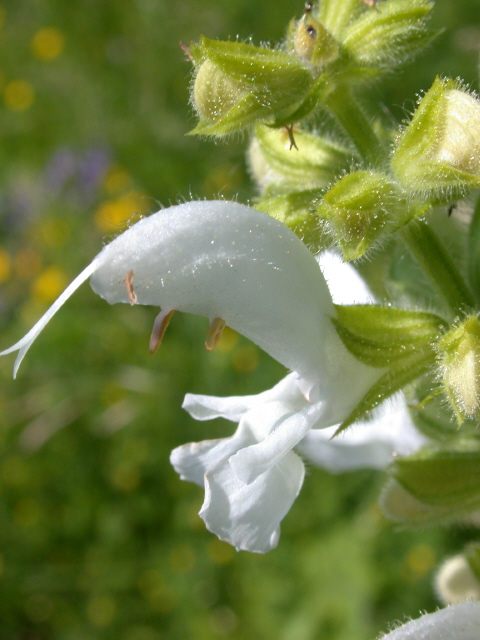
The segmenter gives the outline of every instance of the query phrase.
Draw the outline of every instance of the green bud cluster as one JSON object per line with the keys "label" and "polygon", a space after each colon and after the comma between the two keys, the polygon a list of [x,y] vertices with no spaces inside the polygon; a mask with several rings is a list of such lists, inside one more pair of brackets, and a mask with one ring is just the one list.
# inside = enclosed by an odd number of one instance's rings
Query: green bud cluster
{"label": "green bud cluster", "polygon": [[287,126],[300,122],[317,109],[326,106],[330,93],[347,89],[353,85],[362,85],[406,61],[429,43],[434,34],[426,28],[425,23],[433,4],[426,0],[387,0],[378,12],[351,0],[341,3],[336,0],[323,0],[319,9],[308,3],[303,17],[290,23],[285,41],[279,50],[255,46],[251,43],[214,41],[204,37],[189,49],[195,69],[192,91],[192,103],[199,116],[199,122],[191,133],[220,136],[251,128],[255,123],[262,122],[277,127]]}
{"label": "green bud cluster", "polygon": [[[370,111],[362,95],[370,83],[410,59],[431,42],[435,34],[425,27],[433,5],[429,0],[385,0],[369,4],[361,0],[323,0],[317,6],[308,1],[302,18],[290,22],[284,43],[276,49],[240,42],[221,42],[203,38],[190,49],[195,68],[191,99],[200,119],[192,133],[219,136],[246,130],[252,134],[247,155],[250,172],[259,192],[255,206],[288,225],[315,251],[333,245],[345,261],[353,261],[384,303],[376,305],[337,306],[332,321],[345,348],[361,362],[380,371],[378,379],[344,421],[338,432],[367,417],[386,399],[401,390],[409,396],[413,420],[432,445],[395,463],[381,502],[386,516],[397,522],[419,525],[456,521],[480,509],[480,198],[473,202],[480,185],[480,100],[459,82],[439,77],[419,100],[409,122],[402,125],[384,121],[380,107]],[[450,218],[457,200],[471,198]],[[457,255],[450,249],[453,245],[461,248]]]}

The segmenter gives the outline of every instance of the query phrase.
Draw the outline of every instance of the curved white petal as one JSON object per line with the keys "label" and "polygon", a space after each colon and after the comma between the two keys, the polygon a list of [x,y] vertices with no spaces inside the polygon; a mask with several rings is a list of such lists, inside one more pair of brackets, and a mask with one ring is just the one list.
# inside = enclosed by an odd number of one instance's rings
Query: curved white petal
{"label": "curved white petal", "polygon": [[478,640],[480,636],[480,602],[469,602],[451,606],[433,613],[424,615],[416,620],[411,621],[382,637],[382,640]]}
{"label": "curved white petal", "polygon": [[295,453],[291,452],[280,461],[248,486],[244,484],[233,471],[230,465],[225,461],[216,466],[214,470],[205,476],[205,499],[200,514],[208,529],[221,539],[233,545],[238,550],[246,550],[251,552],[266,553],[277,545],[280,533],[280,523],[290,508],[301,488],[304,477],[304,466],[300,458]]}
{"label": "curved white petal", "polygon": [[322,404],[308,405],[300,411],[291,414],[281,402],[264,405],[247,413],[242,420],[248,421],[251,430],[258,433],[262,428],[266,430],[263,439],[258,438],[259,442],[243,448],[230,458],[230,465],[236,474],[244,483],[249,484],[280,462],[300,441],[320,418],[322,410]]}
{"label": "curved white petal", "polygon": [[429,441],[418,431],[413,423],[402,395],[398,395],[379,410],[370,421],[361,421],[334,437],[337,426],[324,429],[312,429],[299,444],[297,449],[308,461],[333,473],[349,471],[364,468],[382,469],[389,465],[396,456],[405,456],[413,453]]}
{"label": "curved white petal", "polygon": [[344,262],[340,256],[330,251],[325,251],[317,256],[318,263],[326,280],[334,303],[347,305],[352,304],[369,304],[375,301],[373,296],[364,281],[352,265],[348,262]]}
{"label": "curved white petal", "polygon": [[270,389],[255,395],[223,397],[193,394],[186,394],[182,406],[193,418],[203,421],[221,417],[234,422],[239,422],[244,414],[251,409],[263,404],[278,400],[295,407],[299,402],[303,403],[304,399],[301,393],[298,383],[299,379],[297,373],[291,373]]}
{"label": "curved white petal", "polygon": [[133,272],[132,282],[138,303],[198,314],[210,318],[222,318],[227,324],[253,341],[284,365],[310,380],[316,380],[324,373],[319,365],[324,358],[324,335],[331,326],[329,316],[334,312],[328,288],[314,257],[295,234],[278,221],[263,213],[237,203],[221,201],[196,201],[168,208],[140,221],[104,248],[100,255],[101,263],[91,279],[92,288],[110,303],[130,301],[124,282],[127,273]]}
{"label": "curved white petal", "polygon": [[98,255],[71,283],[47,311],[25,336],[11,347],[1,352],[0,356],[6,355],[15,351],[19,351],[15,361],[13,377],[15,378],[19,367],[26,353],[36,338],[53,316],[68,299],[94,272],[98,265]]}
{"label": "curved white petal", "polygon": [[180,476],[182,480],[190,481],[203,487],[205,474],[212,470],[219,464],[227,460],[240,449],[251,444],[255,441],[251,433],[240,425],[236,432],[233,436],[226,438],[189,443],[176,448],[171,452],[170,461],[175,470]]}
{"label": "curved white petal", "polygon": [[265,214],[235,202],[217,201],[194,201],[171,207],[144,218],[113,240],[74,281],[27,335],[3,354],[21,348],[20,359],[50,318],[81,283],[90,276],[93,290],[112,304],[119,302],[161,306],[163,311],[176,309],[205,316],[211,320],[219,318],[254,342],[280,362],[313,384],[322,382],[326,370],[320,365],[325,359],[325,346],[329,334],[334,331],[329,318],[333,313],[333,306],[326,282],[314,257],[296,235],[281,223]]}

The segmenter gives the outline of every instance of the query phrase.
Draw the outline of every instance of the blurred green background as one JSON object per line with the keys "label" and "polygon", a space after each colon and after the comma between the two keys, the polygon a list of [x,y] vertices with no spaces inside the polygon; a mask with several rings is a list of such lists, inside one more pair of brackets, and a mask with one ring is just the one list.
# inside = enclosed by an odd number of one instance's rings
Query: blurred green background
{"label": "blurred green background", "polygon": [[[143,640],[180,639],[371,640],[392,621],[438,606],[430,587],[435,566],[443,556],[460,548],[466,530],[397,531],[383,520],[375,502],[385,475],[367,471],[335,476],[310,468],[302,493],[285,520],[279,548],[266,556],[238,553],[206,532],[197,514],[204,496],[200,488],[180,481],[169,464],[169,450],[188,441],[228,435],[231,423],[197,423],[179,408],[186,391],[223,395],[253,393],[268,388],[283,375],[283,368],[233,332],[227,332],[215,353],[204,352],[205,320],[177,314],[158,353],[151,358],[146,347],[156,309],[110,307],[84,285],[53,320],[28,355],[15,383],[11,378],[13,355],[0,360],[0,640]],[[189,101],[190,65],[180,47],[203,34],[216,38],[252,37],[254,42],[279,42],[291,17],[302,15],[302,1],[247,0],[166,2],[162,0],[13,0],[0,4],[0,308],[1,348],[7,347],[24,334],[70,280],[130,218],[193,197],[236,196],[244,203],[255,195],[244,161],[245,139],[220,144],[184,135],[195,125]],[[447,28],[425,55],[371,90],[371,97],[400,121],[411,111],[416,93],[430,86],[436,74],[459,76],[476,89],[480,33],[479,0],[438,0],[433,24]]]}

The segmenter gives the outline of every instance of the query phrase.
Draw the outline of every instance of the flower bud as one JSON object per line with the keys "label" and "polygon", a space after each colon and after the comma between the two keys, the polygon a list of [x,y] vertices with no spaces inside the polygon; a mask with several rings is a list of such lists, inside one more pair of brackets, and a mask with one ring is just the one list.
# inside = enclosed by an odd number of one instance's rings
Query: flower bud
{"label": "flower bud", "polygon": [[440,600],[446,605],[456,604],[470,600],[480,600],[480,582],[472,568],[468,560],[464,555],[460,554],[449,559],[440,567],[435,579],[435,587]]}
{"label": "flower bud", "polygon": [[410,123],[399,138],[392,159],[392,167],[397,178],[409,191],[426,193],[437,203],[449,202],[452,197],[460,197],[470,190],[480,186],[480,102],[477,98],[458,88],[454,81],[437,79],[419,104]]}
{"label": "flower bud", "polygon": [[262,192],[267,191],[269,195],[275,195],[310,189],[324,188],[343,170],[351,163],[352,153],[340,145],[325,138],[300,130],[295,130],[294,134],[298,149],[292,151],[290,139],[286,130],[280,130],[258,125],[248,153],[251,172]]}
{"label": "flower bud", "polygon": [[444,388],[449,401],[456,414],[459,425],[468,417],[478,417],[480,408],[480,322],[476,316],[470,316],[458,326],[450,330],[439,342],[438,347]]}
{"label": "flower bud", "polygon": [[193,88],[193,102],[200,117],[213,123],[217,122],[235,103],[239,99],[244,96],[247,92],[240,84],[235,82],[214,63],[207,59],[200,67],[196,76]]}
{"label": "flower bud", "polygon": [[302,61],[311,63],[315,68],[320,68],[336,60],[339,56],[339,50],[336,41],[323,25],[307,11],[303,18],[297,21],[293,37],[293,49],[295,53]]}
{"label": "flower bud", "polygon": [[365,10],[357,19],[351,21],[341,35],[342,47],[348,54],[353,63],[361,68],[368,67],[377,71],[386,70],[390,71],[395,67],[403,63],[429,44],[434,34],[425,27],[426,21],[434,4],[428,0],[390,0],[383,4],[380,11]]}
{"label": "flower bud", "polygon": [[224,42],[202,38],[198,44],[192,45],[190,52],[197,70],[192,89],[192,102],[200,117],[199,123],[191,133],[221,136],[247,128],[260,121],[264,121],[280,126],[287,124],[288,117],[296,112],[308,96],[314,82],[312,74],[296,56],[287,52],[260,47],[240,42]]}
{"label": "flower bud", "polygon": [[396,185],[384,175],[368,171],[357,171],[342,178],[326,193],[317,211],[318,215],[327,221],[329,229],[341,248],[345,260],[352,260],[363,256],[368,250],[391,230],[398,226],[399,220],[408,210],[398,191]]}

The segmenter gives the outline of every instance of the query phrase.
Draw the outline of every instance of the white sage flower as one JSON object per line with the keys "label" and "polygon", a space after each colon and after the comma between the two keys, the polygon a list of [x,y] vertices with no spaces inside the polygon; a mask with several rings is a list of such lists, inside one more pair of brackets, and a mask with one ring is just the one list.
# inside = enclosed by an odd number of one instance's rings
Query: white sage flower
{"label": "white sage flower", "polygon": [[[187,394],[183,406],[195,419],[206,420],[221,417],[239,424],[235,434],[228,438],[187,444],[176,448],[171,455],[171,463],[182,479],[205,487],[205,498],[200,514],[209,530],[238,549],[264,553],[275,547],[280,535],[280,523],[300,491],[304,477],[304,465],[298,453],[314,464],[335,472],[364,468],[382,468],[388,465],[396,455],[406,455],[418,449],[425,441],[412,424],[403,396],[399,395],[368,423],[360,423],[331,440],[338,425],[344,418],[360,399],[352,382],[352,377],[365,375],[366,368],[339,358],[336,363],[326,362],[320,366],[329,366],[337,385],[327,402],[322,398],[313,402],[304,396],[301,378],[293,371],[270,390],[256,395],[221,398],[210,396]],[[333,290],[336,302],[371,302],[371,297],[363,282],[352,268],[330,253],[321,257],[322,269]],[[378,370],[370,370],[367,376],[368,386],[373,383],[372,375],[378,376]],[[341,356],[340,348],[334,343]]]}
{"label": "white sage flower", "polygon": [[417,619],[413,620],[381,637],[381,640],[478,640],[480,636],[480,602],[468,602],[450,606],[432,613],[424,615]]}
{"label": "white sage flower", "polygon": [[[342,422],[382,372],[358,362],[342,344],[331,322],[335,312],[327,284],[316,260],[296,235],[279,222],[265,214],[233,202],[201,201],[174,206],[141,220],[110,243],[70,285],[38,322],[21,340],[0,355],[18,350],[14,374],[32,343],[55,313],[82,283],[90,277],[93,290],[111,304],[118,302],[159,306],[161,310],[154,323],[150,344],[152,352],[158,347],[174,309],[206,316],[210,321],[206,342],[207,349],[214,348],[226,324],[243,334],[293,372],[273,389],[253,398],[239,401],[235,414],[240,424],[234,437],[219,443],[202,443],[181,449],[189,460],[172,461],[184,478],[209,483],[208,495],[213,511],[204,505],[205,512],[216,514],[216,522],[208,525],[213,531],[239,548],[264,552],[276,544],[279,521],[288,510],[303,481],[303,463],[292,450],[307,434],[312,427],[327,427]],[[259,516],[268,512],[272,515],[268,527]],[[232,399],[228,399],[225,415],[231,419]],[[229,515],[241,511],[233,528]],[[196,405],[208,407],[208,401],[195,400]],[[281,510],[272,495],[283,499]],[[215,473],[209,475],[214,460]],[[213,399],[217,413],[219,404]]]}

